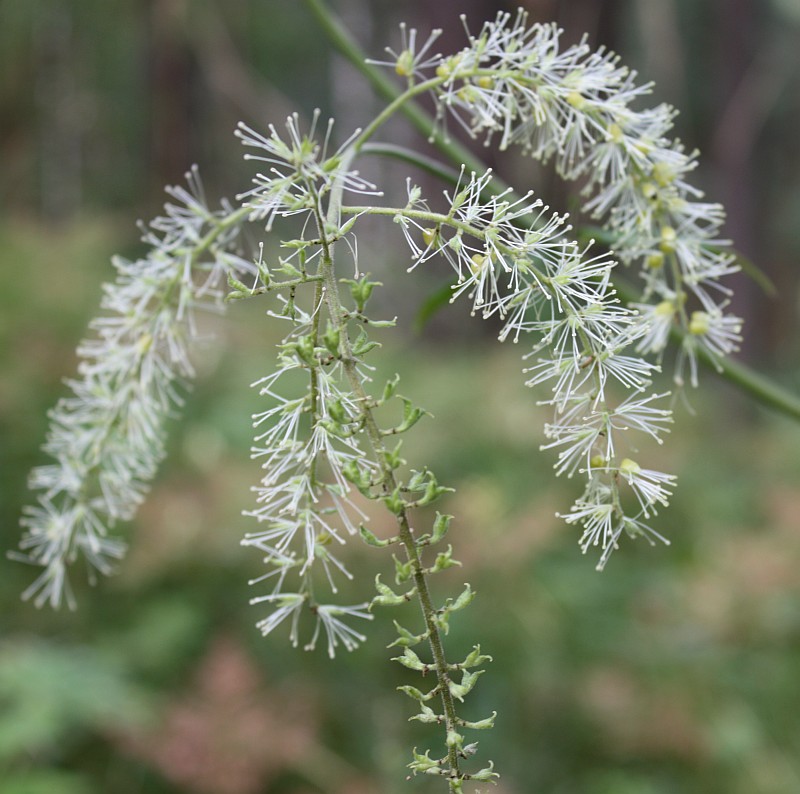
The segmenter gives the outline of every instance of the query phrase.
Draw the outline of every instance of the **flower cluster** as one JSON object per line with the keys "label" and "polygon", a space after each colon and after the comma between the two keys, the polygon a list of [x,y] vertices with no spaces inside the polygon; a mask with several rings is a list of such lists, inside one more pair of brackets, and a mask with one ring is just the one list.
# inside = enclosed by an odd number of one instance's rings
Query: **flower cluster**
{"label": "flower cluster", "polygon": [[[320,624],[325,628],[331,657],[339,641],[348,650],[354,649],[364,636],[342,623],[341,615],[370,619],[364,604],[351,607],[317,603],[314,593],[314,570],[321,569],[332,593],[337,594],[336,576],[353,577],[333,550],[354,534],[366,516],[349,497],[350,486],[345,471],[352,477],[353,467],[368,479],[376,475],[375,468],[361,446],[359,412],[343,376],[337,334],[318,335],[315,317],[323,309],[318,303],[310,314],[295,304],[288,319],[293,327],[282,343],[277,370],[253,384],[273,405],[252,417],[257,431],[251,457],[260,460],[265,475],[255,488],[257,507],[244,513],[258,520],[259,529],[247,534],[241,544],[259,550],[269,570],[250,584],[273,580],[271,593],[253,598],[251,604],[270,603],[275,609],[257,624],[265,636],[286,619],[291,619],[290,641],[298,645],[298,621],[303,608],[310,609],[318,623],[309,647],[315,646]],[[287,575],[297,574],[294,592],[287,591]]]}
{"label": "flower cluster", "polygon": [[[437,513],[427,534],[416,529],[425,509],[447,492],[430,469],[408,470],[397,440],[426,414],[399,393],[396,376],[375,396],[365,356],[377,346],[368,332],[394,322],[372,320],[364,309],[377,282],[360,276],[353,227],[363,214],[390,216],[399,225],[412,253],[411,270],[440,255],[456,274],[451,299],[467,299],[473,313],[500,323],[500,340],[534,338],[526,357],[527,385],[549,389],[544,449],[554,451],[556,474],[584,478],[584,489],[563,519],[581,527],[581,549],[599,547],[602,569],[623,535],[667,542],[649,523],[674,492],[675,476],[639,464],[635,438],[661,443],[673,416],[651,383],[672,330],[683,332],[675,380],[696,383],[697,354],[722,357],[738,346],[741,322],[726,312],[729,293],[720,280],[736,268],[718,233],[725,215],[687,182],[697,158],[668,138],[674,112],[667,105],[637,111],[632,104],[648,91],[607,51],[592,52],[584,42],[562,50],[556,26],[528,25],[524,11],[514,17],[502,12],[454,56],[431,54],[439,30],[420,43],[416,31],[402,28],[402,48],[389,62],[408,90],[331,153],[332,121],[318,136],[319,112],[304,134],[296,114],[287,119],[285,135],[272,126],[265,135],[241,124],[237,132],[252,160],[266,164],[234,207],[209,210],[196,171],[189,175],[189,187],[169,190],[175,202],[143,232],[151,253],[135,262],[116,259],[117,281],[105,287],[102,317],[92,323],[93,336],[81,344],[79,375],[54,410],[46,448],[56,463],[35,469],[30,480],[40,500],[26,511],[20,557],[44,569],[25,594],[38,604],[72,602],[66,567],[82,556],[91,570],[107,573],[125,549],[108,530],[133,516],[164,453],[164,421],[181,403],[181,383],[193,374],[189,353],[197,309],[276,292],[281,308],[267,313],[289,327],[278,348],[276,368],[254,383],[265,404],[252,418],[256,433],[250,455],[264,470],[247,516],[257,523],[241,542],[260,553],[267,570],[250,583],[267,589],[250,602],[267,612],[256,624],[264,635],[287,625],[291,643],[299,646],[302,619],[314,622],[305,648],[355,649],[365,637],[352,623],[372,619],[373,607],[400,607],[416,599],[424,622],[414,632],[396,623],[400,665],[420,673],[433,688],[400,687],[421,709],[410,719],[442,726],[446,737],[439,753],[414,751],[411,772],[444,777],[453,794],[469,781],[493,781],[493,764],[469,774],[462,767],[477,751],[465,732],[491,728],[495,717],[466,721],[456,710],[491,660],[476,644],[458,663],[446,657],[442,638],[475,596],[469,585],[455,598],[436,600],[429,588],[430,576],[460,564],[442,544],[452,516]],[[567,217],[552,211],[530,192],[520,196],[494,187],[492,173],[461,173],[442,213],[434,211],[409,179],[404,207],[345,206],[345,194],[380,195],[350,166],[368,139],[403,102],[430,88],[442,123],[449,113],[469,132],[545,159],[554,158],[562,175],[583,182],[587,209],[615,233],[616,256],[574,243]],[[371,603],[334,604],[342,579],[353,578],[339,549],[356,533],[372,548],[394,547],[395,590],[377,575]],[[283,239],[277,263],[245,262],[237,252],[238,230],[249,220],[271,231],[277,219],[293,221],[300,230],[296,239]],[[645,290],[640,304],[624,306],[613,287],[615,257],[641,265]],[[396,535],[380,538],[364,525],[369,503],[381,504],[392,516]],[[339,241],[352,255],[356,277],[341,280],[335,252]],[[402,412],[392,427],[382,422],[400,407]]]}
{"label": "flower cluster", "polygon": [[675,111],[665,103],[643,111],[633,106],[651,87],[636,85],[636,74],[625,68],[611,52],[591,50],[585,41],[563,49],[559,42],[561,31],[554,25],[527,25],[527,14],[500,13],[459,53],[418,63],[406,50],[397,58],[415,62],[414,75],[440,78],[434,90],[441,119],[449,112],[473,136],[484,135],[488,144],[497,135],[500,149],[517,144],[532,156],[544,160],[554,157],[559,170],[566,178],[582,180],[587,198],[586,210],[606,222],[616,236],[615,251],[623,262],[639,262],[646,286],[645,299],[634,322],[642,327],[638,344],[639,352],[662,354],[671,326],[683,328],[682,354],[677,359],[675,379],[681,385],[688,365],[690,382],[696,386],[697,349],[701,349],[715,359],[737,350],[742,321],[726,312],[730,291],[719,280],[739,269],[719,234],[724,218],[722,206],[702,201],[702,193],[688,182],[688,175],[697,165],[697,156],[669,138]]}
{"label": "flower cluster", "polygon": [[267,163],[271,167],[267,173],[258,173],[253,179],[254,187],[236,197],[250,210],[249,220],[254,221],[266,221],[266,229],[269,233],[276,217],[307,216],[335,183],[341,189],[368,195],[379,195],[372,184],[360,177],[358,171],[347,170],[345,158],[348,148],[361,131],[357,130],[332,154],[328,153],[334,119],[329,119],[323,141],[317,141],[316,130],[320,114],[317,109],[314,113],[308,133],[301,132],[299,118],[296,113],[288,117],[286,124],[287,134],[285,140],[274,126],[270,125],[270,136],[265,136],[240,122],[236,131],[244,146],[255,149],[257,153],[247,153],[244,159]]}
{"label": "flower cluster", "polygon": [[115,257],[116,281],[105,285],[102,306],[105,314],[91,323],[93,334],[79,345],[79,377],[66,381],[73,394],[60,400],[50,414],[50,430],[44,449],[55,461],[32,470],[29,487],[39,492],[38,504],[26,509],[22,522],[25,530],[17,557],[44,569],[24,595],[40,605],[46,602],[57,608],[64,599],[73,602],[67,575],[68,566],[82,556],[91,572],[108,573],[124,552],[124,543],[108,533],[117,521],[130,519],[142,500],[164,452],[164,421],[181,403],[180,382],[194,375],[188,348],[197,334],[194,315],[199,308],[219,308],[221,300],[220,277],[229,270],[249,268],[232,250],[238,232],[226,223],[231,208],[209,211],[196,170],[188,173],[188,188],[177,187],[167,190],[176,202],[167,204],[165,213],[144,230],[144,238],[153,248],[147,256],[134,262]]}
{"label": "flower cluster", "polygon": [[[279,348],[277,369],[252,384],[271,405],[252,417],[257,432],[250,455],[261,462],[264,475],[255,489],[257,506],[243,514],[257,520],[260,528],[247,534],[241,544],[259,550],[268,571],[250,582],[254,585],[270,582],[270,593],[251,598],[251,604],[268,604],[273,610],[256,624],[265,636],[288,620],[292,644],[299,644],[299,621],[304,610],[312,615],[316,626],[306,648],[313,648],[323,628],[331,657],[339,645],[352,651],[365,637],[343,621],[350,618],[371,619],[364,603],[352,606],[319,603],[318,570],[332,595],[338,594],[337,577],[353,578],[334,550],[357,532],[366,514],[350,499],[350,477],[370,481],[378,473],[363,446],[363,419],[343,365],[341,317],[330,317],[323,328],[326,309],[325,260],[333,241],[345,238],[354,221],[342,228],[327,223],[325,204],[333,190],[372,194],[375,188],[346,167],[345,151],[351,138],[336,153],[328,155],[332,121],[321,143],[316,138],[317,112],[308,133],[301,132],[297,115],[288,118],[285,139],[272,126],[268,138],[241,124],[237,133],[245,145],[258,151],[245,157],[271,164],[270,172],[255,175],[253,188],[239,196],[253,221],[265,221],[269,231],[275,219],[293,217],[301,223],[304,237],[284,243],[293,253],[271,269],[258,260],[259,281],[251,290],[239,282],[229,297],[242,298],[263,292],[282,292],[283,311],[269,314],[292,325]],[[366,290],[366,282],[354,282],[354,294]],[[368,295],[356,301],[358,313]],[[369,349],[369,345],[355,349],[356,356]],[[357,369],[356,375],[364,380],[367,373]]]}
{"label": "flower cluster", "polygon": [[[623,532],[652,539],[662,537],[642,521],[654,515],[658,504],[667,505],[674,477],[641,468],[627,457],[622,433],[631,429],[659,442],[672,418],[670,410],[662,405],[666,394],[646,394],[658,365],[647,361],[631,350],[647,327],[638,322],[637,311],[621,306],[610,283],[614,261],[604,254],[592,256],[589,245],[583,250],[567,236],[570,228],[563,216],[552,213],[530,194],[509,202],[507,191],[491,196],[491,172],[479,176],[474,173],[452,193],[444,193],[450,206],[446,213],[431,213],[418,188],[409,184],[407,205],[394,215],[410,245],[414,267],[436,255],[442,255],[456,272],[453,300],[464,294],[485,318],[496,313],[502,320],[501,339],[532,332],[540,337],[526,357],[532,362],[526,370],[529,386],[550,385],[554,419],[544,427],[548,440],[542,448],[557,451],[556,473],[570,477],[578,473],[586,477],[586,488],[564,519],[583,525],[582,548],[599,545],[602,551],[598,567],[603,568]],[[629,395],[614,405],[613,398],[620,389]],[[632,496],[626,500],[621,487],[626,482]]]}

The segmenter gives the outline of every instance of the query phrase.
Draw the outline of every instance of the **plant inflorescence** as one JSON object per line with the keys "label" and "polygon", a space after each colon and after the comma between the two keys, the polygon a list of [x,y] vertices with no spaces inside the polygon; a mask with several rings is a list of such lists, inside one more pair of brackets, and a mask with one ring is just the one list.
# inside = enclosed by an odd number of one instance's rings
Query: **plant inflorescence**
{"label": "plant inflorescence", "polygon": [[[422,528],[420,511],[448,491],[424,463],[410,469],[402,454],[401,439],[426,413],[401,391],[399,376],[378,384],[371,377],[375,330],[395,323],[370,314],[370,296],[381,285],[360,271],[356,237],[362,217],[385,216],[408,243],[412,270],[443,260],[454,272],[452,300],[468,300],[472,314],[500,319],[500,340],[526,341],[525,377],[551,412],[542,447],[555,453],[555,473],[583,479],[583,491],[562,517],[579,528],[582,551],[597,547],[600,570],[624,537],[664,541],[651,519],[670,500],[676,477],[634,460],[637,434],[661,442],[672,421],[671,396],[651,387],[672,330],[683,329],[673,377],[677,388],[696,383],[698,354],[719,358],[737,348],[741,322],[727,312],[729,290],[719,281],[737,268],[719,233],[724,213],[688,182],[697,157],[669,137],[674,111],[664,104],[640,110],[637,103],[648,92],[613,54],[581,44],[563,48],[555,25],[530,25],[522,12],[497,14],[454,55],[436,54],[437,30],[420,44],[416,31],[403,28],[401,45],[386,62],[405,86],[372,123],[335,146],[333,123],[321,124],[317,113],[306,129],[297,115],[263,133],[240,124],[237,134],[258,171],[237,201],[211,210],[194,169],[187,188],[171,188],[166,212],[144,231],[151,253],[136,262],[116,259],[117,280],[105,288],[102,314],[79,349],[81,363],[70,393],[54,407],[46,449],[55,461],[30,476],[39,503],[26,510],[20,556],[42,570],[25,594],[39,605],[73,603],[67,568],[81,557],[92,572],[108,573],[125,549],[111,528],[134,515],[164,453],[164,419],[182,405],[181,383],[192,376],[190,353],[198,310],[270,295],[269,315],[285,329],[274,369],[254,381],[266,407],[254,416],[253,456],[264,470],[245,515],[252,521],[242,545],[259,551],[265,572],[253,582],[263,635],[286,624],[291,642],[310,649],[322,641],[329,654],[358,647],[374,608],[418,602],[423,622],[410,630],[396,622],[398,662],[424,676],[428,687],[400,687],[420,708],[412,719],[443,726],[442,750],[413,751],[412,771],[445,777],[451,792],[496,777],[491,763],[473,770],[471,731],[492,727],[494,715],[468,721],[459,710],[489,659],[476,644],[455,661],[444,652],[450,623],[475,597],[471,587],[443,601],[429,587],[433,574],[459,564],[444,541],[452,517],[439,512]],[[581,181],[586,210],[614,234],[614,253],[577,243],[567,216],[554,212],[530,191],[520,195],[499,184],[490,170],[463,169],[437,204],[408,178],[404,198],[392,204],[354,168],[355,160],[390,116],[422,93],[434,97],[438,136],[450,122],[502,149],[515,145],[539,160],[553,159],[564,178]],[[338,603],[338,582],[352,576],[337,550],[353,536],[394,552],[395,584],[375,578],[377,596],[358,604]],[[294,237],[281,239],[282,255],[272,262],[245,254],[239,231],[254,223],[272,235],[275,220],[294,222]],[[639,268],[645,289],[638,303],[623,304],[613,285],[618,261]],[[367,526],[369,502],[381,505],[394,517],[394,534],[380,538]],[[301,637],[301,615],[312,617],[310,635]]]}

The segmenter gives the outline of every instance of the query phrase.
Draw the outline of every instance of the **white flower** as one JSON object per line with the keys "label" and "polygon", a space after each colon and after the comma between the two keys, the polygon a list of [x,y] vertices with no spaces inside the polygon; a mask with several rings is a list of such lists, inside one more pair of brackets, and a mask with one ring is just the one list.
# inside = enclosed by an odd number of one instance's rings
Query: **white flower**
{"label": "white flower", "polygon": [[428,55],[429,50],[442,33],[441,29],[433,29],[421,47],[417,47],[417,29],[413,28],[409,29],[405,23],[400,23],[401,39],[401,49],[399,53],[395,52],[392,48],[386,46],[386,52],[392,56],[392,61],[367,60],[367,63],[392,67],[399,76],[408,78],[410,82],[413,77],[424,77],[425,71],[441,63],[441,55]]}
{"label": "white flower", "polygon": [[621,431],[633,429],[646,433],[662,444],[661,434],[669,431],[665,426],[673,421],[672,411],[668,409],[654,406],[653,403],[667,397],[668,393],[654,394],[644,398],[640,398],[635,395],[629,396],[626,400],[611,411],[609,421],[611,426],[616,430]]}
{"label": "white flower", "polygon": [[250,599],[250,604],[270,603],[278,605],[270,615],[255,624],[265,637],[285,620],[291,617],[290,642],[296,648],[298,644],[298,627],[301,610],[308,596],[304,593],[274,593],[269,595],[257,597]]}
{"label": "white flower", "polygon": [[311,640],[305,647],[306,650],[314,650],[319,634],[320,625],[324,629],[327,639],[327,648],[329,657],[334,658],[336,649],[340,643],[346,650],[351,651],[355,649],[366,639],[364,635],[350,627],[339,618],[345,616],[368,620],[372,620],[374,616],[365,610],[369,606],[365,603],[353,606],[319,605],[313,608],[317,618],[317,624]]}
{"label": "white flower", "polygon": [[649,469],[642,469],[636,461],[626,458],[620,462],[618,469],[619,475],[630,485],[638,500],[645,518],[656,513],[656,504],[667,506],[676,478],[675,476]]}
{"label": "white flower", "polygon": [[[132,262],[117,257],[113,261],[118,279],[103,287],[102,316],[91,323],[92,336],[79,345],[78,377],[66,381],[73,394],[60,400],[50,415],[51,423],[44,449],[56,462],[33,470],[30,479],[31,488],[40,491],[39,506],[26,509],[20,558],[46,569],[25,594],[40,605],[46,601],[57,608],[64,592],[70,601],[66,572],[68,566],[82,556],[89,564],[91,572],[109,573],[125,547],[107,534],[118,520],[130,520],[140,504],[164,454],[164,421],[181,403],[180,384],[194,375],[188,348],[197,336],[194,315],[200,308],[221,309],[222,291],[217,287],[231,260],[219,254],[236,241],[236,231],[227,227],[227,210],[211,211],[207,206],[196,170],[188,173],[189,189],[171,188],[170,195],[182,204],[167,204],[165,215],[154,220],[144,237],[154,248],[146,257]],[[208,241],[200,251],[193,250],[200,240]]]}
{"label": "white flower", "polygon": [[316,137],[320,110],[315,110],[309,132],[301,133],[298,113],[293,113],[286,122],[287,135],[285,141],[273,125],[269,125],[269,136],[263,135],[240,121],[236,133],[244,145],[265,154],[246,154],[244,159],[264,162],[270,166],[268,173],[259,173],[253,179],[255,187],[236,196],[245,206],[251,208],[250,220],[266,220],[266,231],[271,230],[275,218],[308,213],[331,186],[336,182],[349,191],[361,194],[380,195],[373,184],[360,177],[357,171],[352,171],[343,166],[342,154],[361,130],[357,130],[330,156],[328,150],[334,121],[330,118],[321,144]]}

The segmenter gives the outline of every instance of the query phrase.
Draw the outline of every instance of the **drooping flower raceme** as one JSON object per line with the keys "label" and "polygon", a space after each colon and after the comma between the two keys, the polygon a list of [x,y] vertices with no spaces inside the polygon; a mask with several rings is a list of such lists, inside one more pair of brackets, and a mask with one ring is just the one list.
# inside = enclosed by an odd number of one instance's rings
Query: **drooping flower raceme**
{"label": "drooping flower raceme", "polygon": [[[650,91],[608,51],[591,51],[585,42],[562,49],[556,25],[527,25],[527,14],[500,13],[456,55],[421,59],[404,50],[396,62],[412,61],[414,68],[403,73],[433,94],[442,124],[450,115],[472,136],[480,136],[504,149],[514,144],[541,161],[553,158],[565,178],[582,180],[587,210],[615,234],[614,256],[628,264],[639,263],[645,286],[643,301],[628,308],[621,305],[610,282],[614,259],[582,250],[569,239],[565,217],[550,213],[529,195],[519,199],[491,190],[490,174],[472,174],[458,194],[446,194],[449,210],[436,218],[416,188],[410,187],[408,204],[395,215],[411,247],[414,266],[442,253],[456,271],[454,298],[466,293],[483,317],[497,313],[505,320],[500,339],[532,332],[540,336],[528,356],[528,385],[551,387],[554,418],[545,428],[546,448],[557,451],[556,473],[587,476],[586,489],[565,519],[583,525],[582,548],[600,545],[602,569],[622,533],[664,539],[643,522],[668,500],[675,477],[654,471],[645,476],[620,443],[622,431],[639,431],[660,442],[672,417],[663,394],[647,393],[674,326],[684,331],[675,371],[675,383],[681,388],[688,367],[689,381],[696,386],[698,349],[715,360],[737,349],[742,321],[726,312],[730,290],[719,280],[738,269],[719,232],[725,216],[720,205],[707,203],[687,179],[697,159],[668,137],[675,111],[666,104],[642,111],[633,105]],[[615,406],[612,392],[630,392]],[[626,484],[635,499],[625,498],[620,488]]]}
{"label": "drooping flower raceme", "polygon": [[[583,525],[582,550],[598,544],[602,551],[598,567],[603,568],[622,533],[664,540],[645,523],[669,497],[673,476],[651,471],[649,479],[634,475],[625,451],[632,443],[623,441],[625,431],[639,432],[659,442],[672,419],[664,394],[648,393],[651,375],[659,367],[631,350],[644,330],[635,310],[621,306],[610,283],[614,262],[608,255],[592,255],[590,247],[582,249],[567,236],[570,228],[563,216],[548,213],[531,194],[510,202],[507,191],[487,196],[491,172],[479,176],[472,174],[463,186],[445,195],[450,207],[444,213],[431,212],[419,189],[409,184],[407,206],[393,211],[412,250],[412,270],[438,254],[449,261],[456,275],[452,300],[464,295],[471,301],[473,313],[502,317],[501,339],[532,333],[540,337],[526,357],[533,362],[526,370],[531,386],[550,385],[554,419],[544,427],[548,441],[541,447],[557,452],[556,474],[571,476],[581,473],[587,479],[585,490],[564,519]],[[621,390],[629,395],[615,404],[613,396]],[[629,484],[631,493],[625,495],[620,485]],[[662,484],[648,490],[647,484]]]}
{"label": "drooping flower raceme", "polygon": [[109,573],[124,551],[125,543],[109,534],[116,522],[132,519],[164,454],[164,422],[182,402],[181,383],[194,375],[187,348],[196,336],[195,315],[198,309],[219,309],[221,304],[220,280],[229,269],[254,269],[232,251],[239,230],[229,206],[213,212],[208,208],[196,170],[188,173],[188,188],[179,187],[168,189],[176,203],[167,204],[165,216],[155,219],[143,234],[152,251],[136,262],[115,258],[116,282],[105,285],[101,309],[106,313],[91,323],[92,336],[80,344],[78,377],[66,381],[73,394],[60,400],[50,415],[51,423],[45,450],[55,462],[33,469],[29,486],[39,493],[37,505],[27,508],[22,523],[25,528],[18,557],[43,569],[23,596],[58,608],[63,598],[72,603],[66,567],[82,557],[91,572]]}
{"label": "drooping flower raceme", "polygon": [[[623,262],[640,264],[647,287],[646,294],[659,309],[660,330],[669,322],[685,330],[675,378],[680,385],[688,362],[691,382],[696,386],[696,356],[699,348],[717,358],[737,349],[742,321],[726,312],[730,290],[719,281],[739,269],[719,234],[725,213],[720,205],[702,201],[702,193],[687,180],[697,164],[697,152],[689,153],[668,137],[676,111],[666,104],[643,110],[633,107],[652,87],[635,83],[636,74],[625,68],[611,52],[592,51],[585,42],[561,49],[561,31],[554,25],[527,25],[527,15],[501,12],[460,53],[420,64],[413,74],[422,80],[439,76],[432,89],[441,118],[451,114],[471,136],[484,135],[487,144],[497,138],[500,150],[516,144],[532,156],[544,160],[554,158],[559,171],[568,179],[582,179],[587,211],[606,223],[616,236],[614,251]],[[653,331],[647,310],[633,321],[646,329],[639,335],[639,352],[663,352],[668,335]],[[692,322],[691,303],[711,319],[710,323]]]}

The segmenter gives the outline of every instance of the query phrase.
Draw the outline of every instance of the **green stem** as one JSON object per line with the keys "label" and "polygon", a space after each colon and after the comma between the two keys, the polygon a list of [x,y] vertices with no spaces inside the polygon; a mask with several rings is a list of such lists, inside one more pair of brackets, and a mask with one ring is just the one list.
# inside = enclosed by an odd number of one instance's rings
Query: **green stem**
{"label": "green stem", "polygon": [[[305,0],[307,5],[336,48],[367,80],[381,97],[392,103],[405,92],[380,70],[366,62],[367,56],[347,30],[336,17],[326,6],[324,0]],[[485,172],[485,165],[464,146],[457,141],[448,139],[437,131],[435,120],[414,101],[406,101],[398,108],[409,120],[416,129],[435,144],[452,162],[478,172]]]}
{"label": "green stem", "polygon": [[[346,320],[347,313],[341,303],[334,267],[333,243],[326,238],[325,221],[321,209],[317,206],[315,213],[321,239],[322,257],[320,272],[324,279],[326,304],[330,318],[339,329],[343,368],[358,403],[373,455],[381,470],[381,486],[384,493],[389,494],[397,490],[398,484],[388,460],[388,451],[383,442],[383,437],[371,408],[372,401],[364,388],[358,372]],[[457,731],[459,725],[453,696],[450,690],[449,668],[436,619],[436,611],[430,594],[425,571],[405,507],[397,515],[399,537],[412,568],[412,574],[425,624],[436,673],[439,693],[444,712],[446,729],[449,734]],[[458,761],[458,753],[455,746],[448,746],[449,781],[458,781],[462,779]],[[340,209],[340,190],[334,190],[330,200],[328,221]]]}
{"label": "green stem", "polygon": [[364,144],[361,148],[361,154],[372,154],[380,156],[392,157],[415,166],[419,170],[426,172],[447,183],[456,184],[459,178],[459,171],[444,164],[439,161],[421,154],[412,149],[397,145],[373,142]]}
{"label": "green stem", "polygon": [[[699,345],[696,350],[698,359],[702,364],[722,378],[746,393],[753,399],[761,404],[795,420],[800,422],[800,397],[747,365],[732,359],[715,357]],[[633,287],[616,278],[614,285],[618,296],[626,304],[639,302],[639,297]],[[674,342],[681,344],[688,333],[682,328],[673,325],[670,335]]]}

